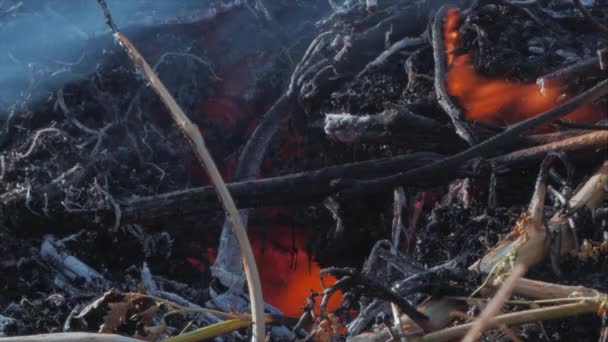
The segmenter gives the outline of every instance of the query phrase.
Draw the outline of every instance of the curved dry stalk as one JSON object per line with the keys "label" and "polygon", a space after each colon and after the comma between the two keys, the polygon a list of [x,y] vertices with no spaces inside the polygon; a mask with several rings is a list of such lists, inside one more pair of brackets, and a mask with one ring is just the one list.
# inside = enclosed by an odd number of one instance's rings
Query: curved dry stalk
{"label": "curved dry stalk", "polygon": [[218,169],[207,148],[199,128],[186,115],[147,62],[128,38],[118,31],[112,20],[106,4],[104,0],[98,0],[103,10],[108,25],[113,29],[115,36],[125,49],[132,61],[142,70],[145,77],[154,91],[158,94],[179,128],[185,134],[193,148],[196,155],[208,174],[212,184],[221,199],[222,205],[227,212],[233,230],[238,242],[248,285],[251,304],[252,321],[254,326],[252,341],[265,341],[264,304],[262,294],[261,284],[257,267],[249,240],[237,208],[220,174]]}
{"label": "curved dry stalk", "polygon": [[463,342],[474,342],[488,326],[490,321],[500,310],[511,294],[518,280],[523,276],[526,271],[527,267],[521,264],[517,264],[514,269],[493,298],[480,315],[463,339]]}
{"label": "curved dry stalk", "polygon": [[5,342],[80,342],[84,341],[91,342],[141,342],[141,340],[123,336],[112,334],[86,333],[77,332],[72,333],[58,333],[46,334],[23,336],[0,338],[0,341]]}
{"label": "curved dry stalk", "polygon": [[[213,338],[239,330],[240,330],[245,328],[252,324],[251,317],[240,317],[231,319],[211,325],[186,333],[168,338],[162,342],[193,342],[213,339]],[[266,323],[272,323],[273,319],[271,316],[266,316]]]}
{"label": "curved dry stalk", "polygon": [[[540,321],[550,320],[563,318],[592,313],[596,312],[600,304],[592,301],[582,301],[578,303],[561,305],[515,312],[497,316],[488,321],[488,328],[496,328],[501,325],[511,326]],[[466,334],[472,327],[474,323],[467,323],[428,334],[422,337],[419,341],[428,342],[439,342],[455,340]]]}
{"label": "curved dry stalk", "polygon": [[33,152],[38,144],[40,139],[43,134],[50,133],[55,133],[60,134],[66,136],[67,134],[63,131],[59,129],[52,127],[48,127],[50,128],[44,128],[37,131],[30,146],[26,152],[22,154],[18,155],[18,159],[23,159],[29,157]]}

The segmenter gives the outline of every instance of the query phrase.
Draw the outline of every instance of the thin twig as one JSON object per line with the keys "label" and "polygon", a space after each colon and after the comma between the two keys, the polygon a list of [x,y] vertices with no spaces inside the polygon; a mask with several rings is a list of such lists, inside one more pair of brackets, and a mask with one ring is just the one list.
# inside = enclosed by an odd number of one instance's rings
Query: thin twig
{"label": "thin twig", "polygon": [[475,322],[473,326],[464,337],[462,341],[465,342],[474,342],[479,336],[487,327],[492,317],[496,316],[505,302],[509,299],[517,281],[522,277],[526,271],[526,266],[521,264],[517,264],[507,279],[503,284],[490,303],[486,307]]}
{"label": "thin twig", "polygon": [[56,133],[64,135],[68,135],[65,132],[59,129],[52,127],[48,127],[50,128],[44,128],[37,131],[29,148],[25,153],[19,155],[18,158],[21,159],[29,157],[32,154],[36,147],[43,134],[50,133]]}
{"label": "thin twig", "polygon": [[330,267],[321,270],[320,275],[330,274],[336,277],[348,277],[353,284],[359,285],[366,289],[370,294],[379,298],[387,300],[398,305],[405,315],[406,315],[420,327],[425,331],[431,331],[431,327],[427,316],[420,312],[404,298],[391,289],[386,287],[378,281],[368,277],[354,270],[355,269]]}
{"label": "thin twig", "polygon": [[575,63],[540,77],[536,81],[537,85],[539,85],[543,94],[546,88],[557,87],[562,87],[565,85],[570,84],[581,78],[594,78],[605,75],[605,71],[602,67],[605,61],[605,55],[608,51],[605,47],[604,49],[597,50],[597,56],[586,59]]}
{"label": "thin twig", "polygon": [[512,152],[492,159],[491,162],[498,167],[510,165],[527,161],[535,160],[548,153],[553,152],[569,152],[577,150],[584,150],[594,148],[604,148],[608,147],[608,131],[597,131],[591,133],[585,134],[546,144]]}
{"label": "thin twig", "polygon": [[608,130],[608,125],[602,124],[591,124],[575,122],[562,120],[558,120],[555,124],[565,127],[577,129],[594,130]]}
{"label": "thin twig", "polygon": [[580,1],[581,0],[573,0],[574,4],[581,13],[582,13],[584,17],[590,21],[597,28],[601,31],[605,33],[608,33],[608,26],[607,26],[602,23],[590,13]]}
{"label": "thin twig", "polygon": [[251,341],[265,341],[265,333],[264,305],[260,279],[250,243],[236,206],[207,148],[199,129],[187,116],[143,57],[126,36],[119,32],[113,22],[105,0],[98,0],[103,10],[107,23],[113,30],[116,37],[125,49],[131,59],[141,70],[153,89],[159,96],[169,111],[177,125],[187,137],[201,163],[206,170],[218,194],[230,220],[239,245],[246,275],[251,303],[252,320],[254,327]]}
{"label": "thin twig", "polygon": [[445,5],[439,9],[434,19],[432,26],[432,42],[434,54],[435,66],[435,73],[434,84],[438,102],[442,108],[449,116],[456,130],[456,133],[471,145],[475,145],[477,140],[465,120],[464,114],[451,99],[446,89],[445,81],[447,70],[447,59],[445,49],[445,44],[443,34],[443,29],[444,19],[449,10],[453,10],[453,6]]}
{"label": "thin twig", "polygon": [[100,186],[99,185],[99,190],[106,198],[110,204],[111,204],[114,211],[114,216],[115,220],[113,225],[112,232],[116,232],[120,226],[121,222],[122,212],[118,203],[109,192],[109,191]]}

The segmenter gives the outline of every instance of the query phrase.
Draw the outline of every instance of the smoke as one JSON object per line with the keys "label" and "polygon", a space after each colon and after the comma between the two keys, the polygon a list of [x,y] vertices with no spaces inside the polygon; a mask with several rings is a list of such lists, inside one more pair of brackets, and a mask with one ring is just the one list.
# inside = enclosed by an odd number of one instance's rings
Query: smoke
{"label": "smoke", "polygon": [[[67,82],[90,75],[103,60],[103,55],[114,42],[106,25],[101,11],[96,0],[0,0],[0,114],[8,112],[22,102],[26,101],[30,102],[46,98],[52,90]],[[216,2],[200,0],[108,0],[107,2],[117,24],[121,29],[133,32],[147,27],[190,19],[195,20],[212,15],[217,12],[216,8],[227,7]]]}

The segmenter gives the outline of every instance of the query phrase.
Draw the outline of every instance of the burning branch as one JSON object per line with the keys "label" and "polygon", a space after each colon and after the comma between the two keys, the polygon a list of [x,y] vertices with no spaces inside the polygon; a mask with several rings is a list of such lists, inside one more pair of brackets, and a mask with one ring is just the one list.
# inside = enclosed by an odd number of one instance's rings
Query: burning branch
{"label": "burning branch", "polygon": [[455,127],[456,133],[471,145],[475,145],[477,140],[469,127],[461,110],[454,104],[449,95],[445,83],[448,63],[446,53],[446,49],[443,32],[444,20],[449,11],[454,11],[453,7],[447,5],[440,8],[436,15],[432,27],[432,37],[435,65],[435,74],[434,83],[438,101],[442,108],[447,113]]}
{"label": "burning branch", "polygon": [[598,131],[569,138],[513,152],[492,159],[493,163],[498,166],[502,165],[506,165],[518,163],[537,159],[541,156],[551,152],[569,152],[577,150],[582,150],[594,148],[601,148],[608,144],[608,131]]}
{"label": "burning branch", "polygon": [[248,282],[251,305],[252,320],[254,327],[252,341],[265,341],[265,333],[264,305],[260,280],[252,249],[248,239],[246,231],[235,204],[206,146],[200,130],[187,116],[143,57],[129,39],[119,31],[113,21],[105,0],[97,0],[103,10],[108,25],[113,31],[116,37],[125,49],[130,58],[142,71],[147,80],[166,106],[177,125],[187,137],[201,163],[207,172],[215,189],[218,194],[230,220],[239,245],[246,277]]}
{"label": "burning branch", "polygon": [[600,75],[606,71],[602,67],[606,62],[608,49],[602,49],[597,51],[597,56],[573,64],[544,76],[537,78],[536,83],[540,87],[542,92],[549,87],[561,86],[570,82],[572,82],[578,79],[595,77],[599,74]]}
{"label": "burning branch", "polygon": [[399,173],[394,175],[366,181],[356,181],[348,185],[344,192],[352,195],[363,192],[364,188],[366,193],[372,189],[377,192],[385,192],[399,185],[414,184],[430,177],[445,177],[445,174],[474,158],[487,156],[501,146],[526,131],[544,123],[565,116],[585,104],[596,100],[608,93],[608,80],[604,80],[588,90],[567,101],[555,108],[520,122],[509,127],[503,132],[472,147],[464,151],[454,155],[425,166],[408,171]]}

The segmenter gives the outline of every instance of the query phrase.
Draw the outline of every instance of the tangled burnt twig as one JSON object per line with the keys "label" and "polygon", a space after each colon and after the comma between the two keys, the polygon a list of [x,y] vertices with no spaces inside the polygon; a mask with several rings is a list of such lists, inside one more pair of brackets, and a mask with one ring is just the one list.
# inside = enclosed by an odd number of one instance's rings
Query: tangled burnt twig
{"label": "tangled burnt twig", "polygon": [[18,156],[19,159],[23,159],[29,157],[33,152],[37,146],[41,138],[44,134],[54,133],[62,135],[67,135],[66,133],[59,129],[52,127],[48,127],[50,128],[46,128],[38,130],[35,135],[30,146],[26,152]]}
{"label": "tangled burnt twig", "polygon": [[440,8],[436,14],[432,26],[432,38],[433,52],[435,63],[435,69],[434,84],[437,97],[437,101],[450,118],[455,128],[457,134],[471,145],[475,145],[477,140],[467,123],[461,110],[454,104],[449,95],[446,88],[445,81],[447,70],[447,60],[443,32],[443,26],[445,18],[449,10],[455,10],[452,6],[447,5]]}
{"label": "tangled burnt twig", "polygon": [[320,271],[321,275],[330,274],[336,277],[342,277],[340,281],[344,281],[343,287],[347,284],[351,284],[357,287],[370,296],[386,300],[393,303],[397,304],[404,313],[425,331],[430,331],[431,329],[428,323],[428,317],[419,311],[400,295],[389,289],[380,283],[350,268],[342,268],[330,267]]}
{"label": "tangled burnt twig", "polygon": [[226,211],[239,245],[245,273],[249,286],[249,292],[251,303],[252,322],[254,327],[251,341],[265,341],[265,330],[264,305],[260,280],[252,249],[248,239],[247,234],[233,199],[228,190],[211,155],[206,147],[205,142],[199,129],[187,116],[143,57],[129,39],[119,31],[113,21],[105,0],[98,0],[104,14],[107,23],[125,49],[129,57],[140,68],[153,89],[158,95],[169,111],[177,125],[190,142],[199,160],[209,175],[212,184],[217,192]]}

